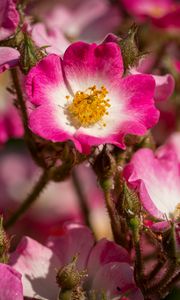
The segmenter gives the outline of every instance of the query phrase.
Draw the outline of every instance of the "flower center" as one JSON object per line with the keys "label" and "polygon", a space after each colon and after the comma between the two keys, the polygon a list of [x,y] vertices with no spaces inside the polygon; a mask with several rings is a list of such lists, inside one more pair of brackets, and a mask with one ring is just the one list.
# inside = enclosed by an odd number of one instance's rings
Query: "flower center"
{"label": "flower center", "polygon": [[166,8],[156,6],[152,8],[151,7],[150,14],[154,17],[155,17],[159,18],[163,16],[166,12],[167,11]]}
{"label": "flower center", "polygon": [[[107,110],[111,105],[109,104],[110,100],[106,98],[108,93],[107,89],[103,86],[102,85],[100,89],[98,89],[95,84],[94,86],[90,87],[83,92],[81,91],[77,91],[74,96],[73,101],[69,104],[67,106],[67,110],[69,115],[75,126],[79,127],[84,126],[82,127],[87,127],[93,125],[98,122],[102,126],[106,127],[106,123],[102,120],[104,116],[109,114]],[[69,96],[66,96],[67,100],[69,100]]]}

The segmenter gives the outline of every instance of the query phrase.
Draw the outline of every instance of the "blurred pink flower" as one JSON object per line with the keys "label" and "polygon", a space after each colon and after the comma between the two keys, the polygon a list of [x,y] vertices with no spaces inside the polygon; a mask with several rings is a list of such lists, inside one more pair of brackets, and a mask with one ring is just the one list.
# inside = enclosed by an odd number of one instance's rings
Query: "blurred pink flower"
{"label": "blurred pink flower", "polygon": [[66,39],[64,35],[58,28],[54,27],[47,28],[44,23],[37,23],[33,24],[31,31],[32,38],[35,42],[38,47],[40,47],[47,46],[46,51],[48,53],[52,53],[62,55],[70,44],[70,42]]}
{"label": "blurred pink flower", "polygon": [[129,164],[127,164],[124,170],[124,175],[130,187],[136,190],[139,194],[140,199],[144,208],[151,215],[161,220],[176,219],[179,211],[178,207],[180,199],[180,175],[177,156],[175,152],[171,150],[163,151],[162,152],[162,148],[158,149],[154,155],[152,150],[143,148],[145,149],[141,149],[134,154]]}
{"label": "blurred pink flower", "polygon": [[46,247],[27,237],[22,240],[15,252],[11,254],[10,264],[22,274],[22,279],[24,292],[24,296],[52,300],[57,298],[59,289],[55,279],[57,270],[68,264],[72,261],[73,256],[79,254],[77,264],[77,268],[80,270],[87,270],[88,277],[83,284],[83,288],[87,291],[93,290],[100,295],[103,291],[107,294],[108,299],[117,296],[122,297],[124,294],[128,299],[139,300],[143,299],[142,295],[139,289],[136,287],[133,276],[133,270],[129,264],[129,256],[126,250],[113,242],[103,239],[96,243],[89,229],[79,225],[72,224],[65,227],[63,236],[54,238],[50,238]]}
{"label": "blurred pink flower", "polygon": [[21,281],[21,276],[19,272],[15,271],[15,269],[10,266],[3,264],[0,263],[0,299],[3,300],[23,300],[23,289]]}
{"label": "blurred pink flower", "polygon": [[[35,109],[31,113],[29,122],[31,130],[38,135],[48,140],[59,142],[68,140],[72,140],[78,150],[85,153],[89,153],[91,146],[107,143],[114,144],[121,148],[125,148],[123,137],[129,133],[138,135],[142,135],[146,133],[148,129],[155,125],[158,121],[159,113],[154,104],[153,97],[155,84],[152,76],[143,74],[137,75],[133,75],[122,78],[123,70],[123,63],[120,48],[114,43],[104,43],[100,45],[77,42],[68,47],[64,55],[63,60],[57,55],[49,55],[32,68],[27,76],[26,87],[26,91],[30,101],[35,105]],[[89,102],[86,99],[94,99]]]}
{"label": "blurred pink flower", "polygon": [[16,9],[16,0],[1,0],[0,3],[0,40],[6,39],[7,38],[14,33],[18,25],[19,21],[19,15]]}
{"label": "blurred pink flower", "polygon": [[20,54],[16,49],[8,47],[0,47],[0,73],[3,72],[8,69],[17,65],[19,60]]}
{"label": "blurred pink flower", "polygon": [[7,91],[7,87],[10,87],[11,84],[10,75],[7,70],[5,73],[0,73],[0,145],[1,145],[8,141],[8,139],[16,137],[20,138],[23,134],[23,128],[18,109],[13,105],[13,96]]}
{"label": "blurred pink flower", "polygon": [[141,0],[121,0],[124,4],[129,13],[135,16],[138,20],[143,21],[149,18],[154,25],[160,28],[169,29],[179,29],[180,27],[180,6],[176,1],[172,0],[145,0],[147,1]]}
{"label": "blurred pink flower", "polygon": [[[25,214],[23,218],[16,223],[10,230],[11,234],[16,235],[16,241],[23,235],[28,235],[43,243],[49,235],[56,235],[61,232],[63,223],[68,221],[75,222],[83,222],[83,216],[79,205],[78,196],[72,181],[73,180],[69,179],[61,183],[50,182],[31,209]],[[0,213],[2,213],[6,221],[13,211],[17,209],[37,181],[40,174],[40,170],[35,164],[28,153],[22,151],[14,153],[9,150],[7,154],[5,149],[1,152],[0,159],[0,191]],[[90,211],[90,221],[96,236],[101,239],[104,236],[111,238],[112,236],[109,220],[105,206],[102,191],[97,185],[96,178],[90,166],[82,165],[75,169],[81,184],[82,191]]]}
{"label": "blurred pink flower", "polygon": [[54,3],[47,1],[39,1],[34,3],[34,7],[31,13],[37,15],[49,29],[58,29],[67,37],[71,40],[81,40],[90,42],[94,41],[98,41],[102,39],[108,32],[114,31],[118,27],[121,22],[121,15],[120,10],[117,5],[113,5],[107,0],[72,0],[74,1],[68,0],[64,1],[57,1]]}

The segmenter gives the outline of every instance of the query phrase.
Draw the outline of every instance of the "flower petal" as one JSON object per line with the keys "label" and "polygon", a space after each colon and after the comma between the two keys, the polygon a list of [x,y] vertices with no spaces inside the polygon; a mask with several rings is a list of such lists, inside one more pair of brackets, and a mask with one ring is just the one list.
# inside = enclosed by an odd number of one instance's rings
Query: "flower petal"
{"label": "flower petal", "polygon": [[56,283],[56,273],[55,269],[61,268],[61,263],[51,250],[32,239],[28,237],[24,237],[21,241],[16,250],[11,256],[10,263],[14,268],[22,274],[22,279],[24,292],[24,296],[33,298],[36,297],[45,300],[53,300],[57,298],[58,292],[58,286]]}
{"label": "flower petal", "polygon": [[81,270],[82,270],[86,269],[88,257],[91,250],[94,244],[94,240],[93,236],[91,232],[87,227],[80,225],[76,226],[67,226],[65,229],[65,234],[59,237],[53,237],[49,239],[48,247],[56,254],[62,263],[64,265],[70,263],[72,260],[73,256],[79,254],[79,257],[77,263],[77,267]]}
{"label": "flower petal", "polygon": [[17,65],[19,60],[20,54],[17,50],[9,47],[0,47],[0,73],[3,72],[8,69]]}
{"label": "flower petal", "polygon": [[35,44],[40,47],[47,46],[46,50],[48,54],[49,53],[53,53],[58,55],[62,55],[66,49],[69,45],[69,43],[61,31],[56,28],[46,29],[45,25],[42,23],[35,23],[37,24],[33,25],[32,32],[32,36],[33,40],[37,43]]}
{"label": "flower petal", "polygon": [[16,4],[14,0],[2,0],[4,1],[0,1],[0,40],[6,39],[7,38],[12,34],[14,33],[17,26],[18,26],[19,20],[19,15],[16,9]]}
{"label": "flower petal", "polygon": [[64,112],[63,108],[60,107],[56,105],[57,106],[47,105],[41,105],[30,113],[29,126],[32,131],[36,134],[44,138],[45,139],[50,140],[54,142],[62,142],[68,140],[72,140],[76,146],[76,147],[81,153],[81,146],[79,142],[73,137],[73,133],[74,134],[76,129],[72,126],[70,124],[68,121],[66,114]]}
{"label": "flower petal", "polygon": [[[107,83],[113,87],[117,85],[122,76],[123,72],[123,63],[120,49],[116,43],[107,43],[99,45],[93,44],[89,44],[82,42],[77,42],[69,46],[64,55],[63,62],[66,77],[69,84],[74,93],[79,90],[83,91],[88,88],[92,86],[98,82],[100,86]],[[109,89],[109,85],[107,88]]]}
{"label": "flower petal", "polygon": [[170,217],[179,202],[180,196],[180,178],[177,158],[176,154],[172,151],[160,152],[162,151],[156,152],[155,156],[151,149],[141,149],[135,153],[130,163],[125,167],[124,171],[124,175],[130,186],[138,191],[140,196],[141,201],[145,209],[152,215],[158,218],[165,219],[165,213],[167,217]]}
{"label": "flower petal", "polygon": [[163,101],[169,98],[172,94],[174,90],[175,83],[174,79],[171,74],[167,74],[163,76],[153,75],[154,81],[155,79],[156,86],[155,95],[154,97],[156,101]]}
{"label": "flower petal", "polygon": [[127,295],[128,299],[133,300],[142,300],[144,299],[140,290],[136,287],[133,276],[133,271],[131,267],[126,263],[113,262],[104,265],[98,269],[97,270],[96,274],[93,281],[92,288],[96,291],[103,292],[103,291],[108,294],[106,295],[110,297],[116,296],[120,296],[119,297],[125,293],[127,293]]}
{"label": "flower petal", "polygon": [[23,290],[21,280],[21,275],[11,267],[5,264],[0,264],[0,287],[1,285],[0,292],[0,299],[3,300],[23,300]]}
{"label": "flower petal", "polygon": [[51,54],[42,59],[35,67],[33,67],[30,71],[27,76],[26,81],[26,92],[31,102],[36,105],[47,104],[47,103],[56,104],[60,104],[62,107],[66,101],[66,96],[69,95],[69,91],[68,91],[65,83],[64,78],[62,67],[62,61],[59,55]]}
{"label": "flower petal", "polygon": [[90,277],[94,277],[98,269],[105,264],[109,263],[110,262],[124,262],[128,263],[130,259],[129,255],[125,249],[111,241],[105,240],[107,239],[103,239],[99,241],[98,241],[96,245],[93,248],[90,254],[88,261],[88,273]]}

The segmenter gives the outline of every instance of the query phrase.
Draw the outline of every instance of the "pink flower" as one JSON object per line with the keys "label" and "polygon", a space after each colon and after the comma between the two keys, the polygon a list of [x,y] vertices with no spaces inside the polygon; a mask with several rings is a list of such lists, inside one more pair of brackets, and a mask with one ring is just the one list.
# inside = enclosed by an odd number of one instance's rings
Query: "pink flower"
{"label": "pink flower", "polygon": [[139,135],[144,135],[148,129],[155,125],[158,121],[159,113],[155,107],[153,99],[155,84],[153,78],[149,75],[133,75],[122,78],[123,72],[123,63],[121,53],[119,47],[114,43],[105,43],[100,45],[77,42],[68,47],[62,60],[58,55],[49,55],[32,68],[27,77],[26,86],[26,91],[30,100],[34,105],[34,109],[30,116],[29,124],[32,131],[45,139],[57,142],[72,140],[78,150],[85,153],[89,153],[91,146],[107,143],[113,144],[121,148],[125,148],[123,137],[129,133]]}
{"label": "pink flower", "polygon": [[59,237],[50,239],[47,246],[44,246],[33,240],[27,237],[23,239],[18,247],[11,257],[11,265],[22,274],[22,278],[24,291],[24,296],[52,300],[57,298],[59,289],[55,281],[57,270],[71,262],[73,256],[79,254],[77,263],[77,267],[80,271],[87,269],[88,276],[83,285],[83,287],[86,291],[93,290],[98,294],[101,294],[102,290],[106,292],[108,299],[116,296],[127,295],[128,299],[140,300],[143,299],[141,292],[136,286],[133,277],[133,271],[129,264],[129,257],[126,250],[112,242],[102,239],[94,245],[94,239],[88,228],[77,225],[70,225],[65,228],[64,235]]}
{"label": "pink flower", "polygon": [[23,133],[23,129],[22,124],[18,110],[15,107],[12,102],[12,95],[7,91],[7,87],[11,85],[10,74],[6,71],[5,73],[0,74],[0,145],[6,143],[9,138],[16,137],[22,137]]}
{"label": "pink flower", "polygon": [[121,20],[121,14],[118,5],[111,5],[108,0],[84,0],[70,1],[66,0],[66,1],[57,2],[53,5],[50,1],[44,1],[34,4],[34,11],[35,15],[40,15],[43,21],[50,30],[55,28],[61,30],[64,34],[72,40],[77,40],[77,39],[90,42],[95,41],[101,40],[108,32],[114,31],[118,27]]}
{"label": "pink flower", "polygon": [[136,152],[128,165],[124,168],[124,175],[130,187],[134,189],[139,193],[140,199],[145,210],[155,217],[162,220],[175,219],[179,217],[179,207],[178,207],[180,200],[180,176],[178,162],[176,152],[169,150],[166,151],[161,148],[154,154],[151,149],[142,149]]}
{"label": "pink flower", "polygon": [[21,280],[21,275],[11,267],[5,264],[1,264],[0,262],[0,287],[1,285],[0,292],[0,299],[3,300],[23,300],[23,290]]}
{"label": "pink flower", "polygon": [[171,0],[145,0],[147,1],[141,0],[123,0],[123,2],[127,10],[132,14],[139,18],[139,20],[145,21],[143,20],[150,17],[150,19],[154,25],[160,28],[172,29],[176,29],[180,28],[180,5],[175,2],[177,1]]}
{"label": "pink flower", "polygon": [[19,15],[16,9],[16,0],[1,0],[0,3],[0,40],[2,40],[7,38],[14,33],[16,28],[17,28],[19,21]]}

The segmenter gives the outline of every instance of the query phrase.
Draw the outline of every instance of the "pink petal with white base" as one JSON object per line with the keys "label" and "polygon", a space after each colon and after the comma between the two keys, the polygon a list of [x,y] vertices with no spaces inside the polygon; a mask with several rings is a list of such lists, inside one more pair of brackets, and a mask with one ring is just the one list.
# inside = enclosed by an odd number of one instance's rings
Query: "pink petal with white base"
{"label": "pink petal with white base", "polygon": [[10,264],[12,265],[15,270],[19,271],[22,275],[22,279],[24,292],[24,296],[28,297],[37,298],[35,297],[45,300],[53,300],[57,298],[58,292],[58,287],[55,280],[56,276],[56,270],[62,266],[58,258],[54,254],[51,250],[28,237],[25,237],[20,243],[17,248],[15,252],[11,254]]}
{"label": "pink petal with white base", "polygon": [[[63,105],[66,100],[65,96],[69,93],[66,86],[64,81],[64,77],[62,67],[62,61],[60,57],[54,54],[50,54],[42,60],[34,67],[29,71],[26,81],[26,92],[28,96],[32,103],[36,105],[47,104],[51,103],[55,105],[59,104]],[[59,92],[58,96],[55,94],[56,88]],[[60,96],[60,99],[57,98]]]}
{"label": "pink petal with white base", "polygon": [[113,262],[104,265],[98,269],[94,278],[92,286],[93,287],[91,288],[100,293],[103,292],[109,297],[118,296],[120,297],[124,295],[127,299],[132,300],[142,300],[144,299],[142,294],[135,284],[133,275],[133,271],[131,267],[127,264],[125,263]]}
{"label": "pink petal with white base", "polygon": [[151,149],[141,149],[135,153],[130,163],[125,167],[124,171],[124,175],[126,179],[130,186],[138,191],[140,196],[140,199],[145,209],[152,215],[157,218],[164,219],[169,218],[173,218],[173,214],[179,202],[180,196],[180,176],[178,167],[178,163],[176,154],[172,151],[160,152],[162,151],[156,152],[156,156]]}
{"label": "pink petal with white base", "polygon": [[5,264],[0,264],[0,299],[3,300],[23,300],[23,289],[21,281],[21,274],[11,267]]}

